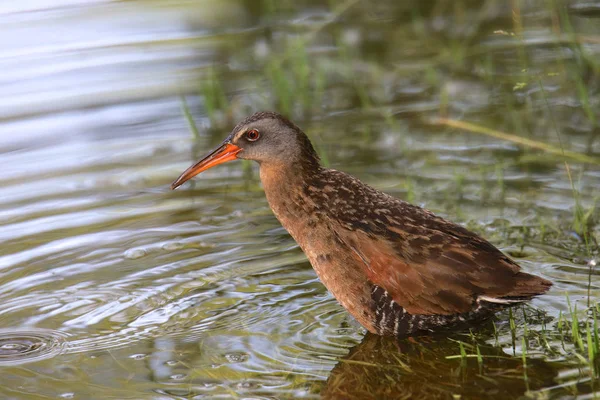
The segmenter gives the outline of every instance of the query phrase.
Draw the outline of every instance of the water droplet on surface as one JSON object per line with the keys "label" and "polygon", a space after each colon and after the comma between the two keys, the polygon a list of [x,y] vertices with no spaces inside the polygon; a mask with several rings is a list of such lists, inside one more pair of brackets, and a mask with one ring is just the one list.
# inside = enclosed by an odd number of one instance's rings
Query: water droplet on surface
{"label": "water droplet on surface", "polygon": [[5,343],[0,346],[0,350],[5,351],[10,351],[12,350],[19,351],[20,348],[22,348],[22,345],[17,343]]}
{"label": "water droplet on surface", "polygon": [[125,258],[130,259],[138,259],[143,257],[147,255],[147,254],[146,250],[137,248],[139,249],[132,249],[126,250],[124,254]]}
{"label": "water droplet on surface", "polygon": [[231,215],[232,217],[237,218],[243,217],[243,212],[240,210],[236,210],[231,213]]}
{"label": "water droplet on surface", "polygon": [[256,388],[259,386],[255,383],[249,382],[241,382],[237,384],[237,387],[240,389],[251,389]]}
{"label": "water droplet on surface", "polygon": [[225,355],[225,358],[231,363],[238,363],[247,361],[249,359],[249,355],[246,353],[240,352],[236,352],[234,353],[229,353]]}
{"label": "water droplet on surface", "polygon": [[171,242],[163,245],[162,248],[163,250],[170,251],[180,250],[180,249],[184,248],[184,244],[179,242]]}

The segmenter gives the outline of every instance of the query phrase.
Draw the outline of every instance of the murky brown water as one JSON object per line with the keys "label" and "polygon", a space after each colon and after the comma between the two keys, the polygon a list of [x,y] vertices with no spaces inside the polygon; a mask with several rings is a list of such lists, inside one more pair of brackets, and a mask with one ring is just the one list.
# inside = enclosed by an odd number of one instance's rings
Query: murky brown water
{"label": "murky brown water", "polygon": [[[592,398],[598,386],[557,325],[560,314],[569,314],[565,293],[580,311],[598,303],[598,271],[587,265],[598,253],[595,203],[600,197],[600,166],[436,123],[438,116],[467,121],[599,159],[600,23],[598,2],[564,4],[550,1],[363,2],[139,1],[27,1],[0,4],[0,329],[0,397],[8,399],[76,398],[87,399],[303,398],[524,398]],[[190,163],[224,137],[237,119],[259,108],[287,112],[307,131],[328,163],[394,195],[425,206],[481,232],[528,270],[556,282],[552,291],[516,313],[518,339],[513,341],[507,312],[472,336],[462,333],[395,342],[367,336],[320,284],[305,257],[271,214],[253,166],[234,163],[211,170],[175,193],[167,187]],[[584,245],[581,230],[573,227],[576,198],[589,213],[589,246]],[[182,110],[180,96],[185,95],[201,136],[194,141]],[[467,353],[481,352],[483,361],[453,358],[460,353],[459,341],[472,344]],[[576,196],[563,162],[568,161]],[[528,338],[525,358],[520,336]]]}

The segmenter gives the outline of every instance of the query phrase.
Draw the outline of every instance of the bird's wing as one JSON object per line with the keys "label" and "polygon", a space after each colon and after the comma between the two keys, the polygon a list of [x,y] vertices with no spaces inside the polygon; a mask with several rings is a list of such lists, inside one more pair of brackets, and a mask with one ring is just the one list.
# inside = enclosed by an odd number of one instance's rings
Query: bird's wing
{"label": "bird's wing", "polygon": [[[395,302],[411,314],[432,314],[447,315],[467,312],[471,310],[477,297],[483,297],[489,301],[516,298],[526,298],[545,291],[550,283],[537,277],[521,272],[519,266],[485,240],[474,235],[467,241],[432,233],[413,237],[403,235],[400,242],[376,235],[370,235],[363,231],[357,230],[340,232],[340,237],[349,247],[355,258],[364,269],[370,281],[386,290]],[[436,237],[436,243],[421,243],[417,250],[409,245],[416,240],[427,241]]]}
{"label": "bird's wing", "polygon": [[326,211],[330,227],[365,272],[372,284],[382,287],[400,305],[411,314],[436,314],[447,315],[466,312],[471,310],[477,298],[502,301],[528,298],[546,291],[552,283],[539,277],[520,272],[520,267],[491,244],[471,231],[435,215],[427,210],[395,198],[366,185],[350,175],[334,170],[327,170],[322,190],[314,192],[324,197],[318,200],[324,204],[331,204]]}

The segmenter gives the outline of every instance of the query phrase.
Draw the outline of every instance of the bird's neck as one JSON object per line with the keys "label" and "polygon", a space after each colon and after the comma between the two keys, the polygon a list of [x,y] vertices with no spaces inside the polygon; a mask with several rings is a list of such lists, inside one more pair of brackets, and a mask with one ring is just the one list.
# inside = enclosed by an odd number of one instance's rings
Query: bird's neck
{"label": "bird's neck", "polygon": [[263,163],[260,167],[260,176],[267,199],[272,210],[286,230],[300,243],[302,238],[298,230],[302,228],[305,222],[314,212],[317,206],[311,198],[308,189],[322,172],[322,168],[293,163],[282,165],[271,163]]}

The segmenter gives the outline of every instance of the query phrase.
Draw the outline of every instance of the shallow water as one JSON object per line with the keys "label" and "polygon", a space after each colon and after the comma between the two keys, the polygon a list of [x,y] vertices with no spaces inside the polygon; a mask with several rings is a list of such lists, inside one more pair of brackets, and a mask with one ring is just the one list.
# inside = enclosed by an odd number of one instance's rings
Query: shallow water
{"label": "shallow water", "polygon": [[[286,398],[432,398],[591,398],[599,388],[558,325],[560,314],[570,314],[566,298],[581,311],[599,303],[598,271],[588,264],[598,255],[598,211],[589,212],[588,245],[573,224],[576,201],[588,212],[600,196],[600,166],[438,123],[438,117],[467,121],[599,159],[599,4],[574,2],[568,9],[549,1],[420,2],[418,7],[407,3],[316,2],[172,1],[28,1],[0,5],[0,171],[0,397],[9,399],[68,398],[93,399]],[[285,111],[306,130],[329,165],[351,173],[374,186],[464,224],[482,234],[532,272],[556,283],[550,293],[515,311],[516,341],[511,332],[508,312],[474,331],[403,340],[399,343],[366,335],[320,284],[305,257],[270,212],[253,164],[232,163],[209,171],[174,193],[168,184],[192,162],[220,141],[239,118],[260,108]],[[194,140],[183,113],[180,95],[185,97],[201,135]],[[459,358],[461,346],[483,358]],[[227,102],[216,106],[221,90]]]}

